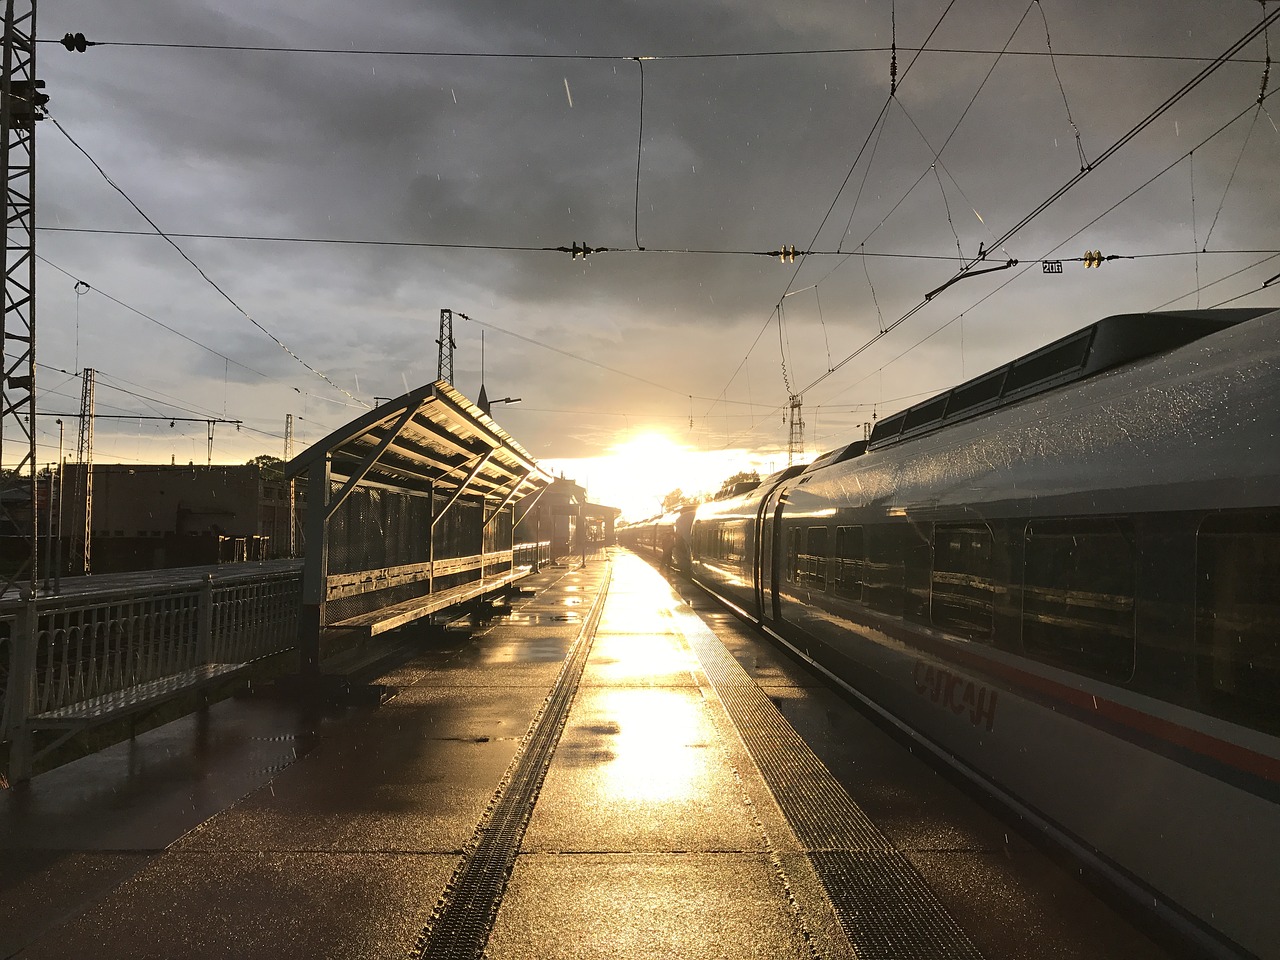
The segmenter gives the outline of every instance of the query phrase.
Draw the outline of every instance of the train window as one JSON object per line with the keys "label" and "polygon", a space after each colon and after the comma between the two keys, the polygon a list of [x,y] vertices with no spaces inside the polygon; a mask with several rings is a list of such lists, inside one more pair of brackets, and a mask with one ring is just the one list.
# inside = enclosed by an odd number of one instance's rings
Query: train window
{"label": "train window", "polygon": [[930,603],[932,584],[933,525],[912,520],[898,528],[903,541],[902,548],[904,583],[904,617],[925,624],[930,623]]}
{"label": "train window", "polygon": [[785,566],[785,574],[787,582],[796,582],[798,575],[799,557],[801,553],[801,528],[793,527],[789,530],[786,542],[787,548]]}
{"label": "train window", "polygon": [[863,565],[864,559],[863,526],[841,526],[836,528],[833,580],[833,588],[836,595],[855,600],[861,600],[862,596]]}
{"label": "train window", "polygon": [[867,530],[866,541],[866,557],[863,567],[863,601],[869,606],[881,612],[899,616],[904,613],[905,593],[905,568],[904,557],[907,548],[898,525],[874,525]]}
{"label": "train window", "polygon": [[1196,643],[1199,688],[1209,710],[1231,719],[1272,730],[1280,728],[1280,513],[1245,511],[1211,516],[1201,524],[1197,540]]}
{"label": "train window", "polygon": [[726,558],[740,565],[745,557],[745,521],[735,521],[732,526],[726,529]]}
{"label": "train window", "polygon": [[1132,677],[1135,657],[1135,556],[1131,523],[1117,519],[1034,520],[1025,527],[1022,629],[1023,648],[1030,657],[1104,679],[1122,682]]}
{"label": "train window", "polygon": [[827,552],[827,528],[819,526],[811,526],[805,531],[804,548],[798,559],[798,583],[825,590],[827,579],[826,574]]}
{"label": "train window", "polygon": [[991,638],[993,626],[993,605],[995,590],[992,575],[992,533],[985,524],[948,525],[938,524],[934,531],[933,567],[931,581],[930,621],[938,628],[976,639]]}

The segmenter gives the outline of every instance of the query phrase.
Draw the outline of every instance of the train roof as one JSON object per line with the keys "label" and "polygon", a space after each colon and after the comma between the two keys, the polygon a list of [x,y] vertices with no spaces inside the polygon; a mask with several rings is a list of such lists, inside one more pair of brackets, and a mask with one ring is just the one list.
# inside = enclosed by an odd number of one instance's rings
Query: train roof
{"label": "train roof", "polygon": [[857,440],[845,446],[834,449],[818,457],[803,469],[803,473],[810,473],[822,468],[837,464],[860,455],[866,451],[868,444],[868,440]]}
{"label": "train roof", "polygon": [[1225,328],[1274,311],[1274,307],[1241,308],[1120,314],[1107,317],[989,372],[881,420],[861,450],[858,442],[820,458],[823,467],[853,457],[867,450],[879,450],[1027,398],[1184,345]]}
{"label": "train roof", "polygon": [[805,464],[793,464],[763,478],[757,486],[761,489],[766,489],[770,488],[778,483],[796,476],[809,469],[811,465]]}

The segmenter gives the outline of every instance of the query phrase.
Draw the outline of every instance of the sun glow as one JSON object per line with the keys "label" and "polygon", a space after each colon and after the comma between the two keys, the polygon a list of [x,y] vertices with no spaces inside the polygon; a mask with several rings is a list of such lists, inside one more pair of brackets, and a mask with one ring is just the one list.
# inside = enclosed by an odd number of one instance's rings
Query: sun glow
{"label": "sun glow", "polygon": [[659,431],[650,430],[634,433],[621,440],[605,455],[587,458],[542,460],[545,467],[564,474],[585,486],[592,501],[621,508],[623,520],[636,520],[656,515],[662,511],[662,498],[676,488],[691,496],[714,493],[726,478],[739,471],[756,470],[763,475],[785,463],[785,457],[744,450],[696,450]]}

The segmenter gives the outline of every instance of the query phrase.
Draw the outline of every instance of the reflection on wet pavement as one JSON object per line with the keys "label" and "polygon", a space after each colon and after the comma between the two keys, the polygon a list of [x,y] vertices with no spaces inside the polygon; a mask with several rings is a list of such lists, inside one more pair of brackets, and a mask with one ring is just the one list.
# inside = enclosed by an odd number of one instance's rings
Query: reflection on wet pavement
{"label": "reflection on wet pavement", "polygon": [[695,792],[695,781],[707,782],[708,773],[702,761],[709,731],[700,703],[693,703],[685,693],[659,689],[647,690],[626,689],[610,691],[598,705],[596,717],[607,718],[606,733],[601,736],[603,763],[597,788],[603,795],[627,801],[661,802],[686,799]]}
{"label": "reflection on wet pavement", "polygon": [[[232,702],[36,780],[24,804],[0,805],[0,954],[35,958],[405,956],[431,918],[486,816],[503,795],[604,581],[603,560],[581,568],[547,570],[528,581],[537,590],[484,624],[421,635],[415,657],[380,678],[400,691],[388,704],[331,718],[301,716],[276,702]],[[690,606],[645,562],[620,550],[613,554],[611,586],[575,692],[525,827],[484,954],[492,960],[606,957],[853,957],[812,863],[689,642]],[[976,928],[1005,925],[1035,932],[987,954],[993,960],[1152,956],[1130,937],[1123,952],[1060,944],[1080,898],[1059,887],[1046,887],[1067,906],[1045,906],[1024,890],[1026,850],[996,841],[1004,829],[972,806],[958,808],[952,788],[787,658],[703,600],[699,611],[789,722],[916,866]]]}

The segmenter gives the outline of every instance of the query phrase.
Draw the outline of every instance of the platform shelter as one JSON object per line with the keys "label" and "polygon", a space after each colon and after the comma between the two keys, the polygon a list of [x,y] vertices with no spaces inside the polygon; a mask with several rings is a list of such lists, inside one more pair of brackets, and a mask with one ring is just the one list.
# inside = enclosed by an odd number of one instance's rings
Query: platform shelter
{"label": "platform shelter", "polygon": [[439,380],[387,402],[334,431],[286,464],[286,476],[304,481],[307,492],[303,590],[299,637],[302,673],[340,672],[348,661],[358,661],[364,643],[380,633],[502,591],[536,567],[547,545],[515,543],[514,531],[521,514],[531,509],[552,479],[504,429],[445,380]]}

